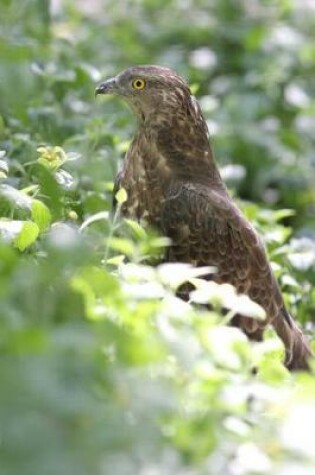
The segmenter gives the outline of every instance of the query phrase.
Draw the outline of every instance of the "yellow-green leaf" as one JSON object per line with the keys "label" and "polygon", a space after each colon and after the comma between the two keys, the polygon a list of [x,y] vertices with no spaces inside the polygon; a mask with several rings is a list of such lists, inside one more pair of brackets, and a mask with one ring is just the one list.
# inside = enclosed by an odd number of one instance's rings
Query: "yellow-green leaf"
{"label": "yellow-green leaf", "polygon": [[120,188],[118,192],[116,193],[115,197],[119,205],[123,204],[127,199],[127,193],[125,189],[124,188]]}
{"label": "yellow-green leaf", "polygon": [[21,230],[17,237],[16,237],[14,241],[14,245],[21,251],[25,251],[24,250],[35,242],[39,234],[39,228],[37,224],[33,222],[29,221],[26,221],[23,225]]}
{"label": "yellow-green leaf", "polygon": [[31,209],[31,213],[33,221],[37,224],[40,232],[43,232],[48,229],[51,221],[51,214],[48,208],[45,204],[38,200],[34,199],[32,202]]}

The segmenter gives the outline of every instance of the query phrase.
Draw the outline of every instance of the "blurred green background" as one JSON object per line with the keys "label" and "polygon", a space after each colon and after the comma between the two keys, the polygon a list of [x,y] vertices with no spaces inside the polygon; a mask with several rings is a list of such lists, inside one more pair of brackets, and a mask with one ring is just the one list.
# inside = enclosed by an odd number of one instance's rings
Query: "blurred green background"
{"label": "blurred green background", "polygon": [[[143,0],[131,1],[1,0],[0,7],[0,342],[0,475],[147,474],[307,475],[315,471],[314,453],[308,442],[315,438],[314,382],[311,376],[289,376],[281,365],[281,350],[271,335],[264,344],[253,349],[240,333],[221,326],[218,314],[190,308],[175,299],[172,268],[167,278],[141,261],[163,242],[135,226],[127,230],[126,238],[111,239],[116,229],[105,212],[111,209],[111,185],[136,126],[129,110],[117,100],[94,100],[94,87],[102,80],[133,64],[157,64],[169,66],[185,77],[193,87],[205,113],[220,170],[237,202],[262,234],[288,306],[311,336],[315,317],[315,6],[313,0]],[[255,364],[261,369],[256,378],[249,369]],[[297,437],[303,424],[305,436]],[[121,263],[127,255],[131,265]]]}

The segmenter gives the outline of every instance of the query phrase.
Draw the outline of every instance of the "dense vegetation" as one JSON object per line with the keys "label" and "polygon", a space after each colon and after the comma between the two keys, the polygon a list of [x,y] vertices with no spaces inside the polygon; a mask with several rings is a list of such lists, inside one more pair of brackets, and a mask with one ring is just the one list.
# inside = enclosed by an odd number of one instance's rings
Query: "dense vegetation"
{"label": "dense vegetation", "polygon": [[[151,267],[146,260],[167,244],[165,239],[130,222],[123,223],[110,217],[112,183],[135,126],[130,112],[116,100],[94,101],[95,84],[132,64],[153,63],[171,66],[190,81],[206,115],[220,169],[242,209],[261,232],[289,308],[312,338],[315,315],[315,141],[314,137],[315,13],[313,1],[275,0],[186,0],[92,1],[2,0],[0,7],[0,346],[0,475],[50,475],[122,474],[307,475],[315,472],[315,382],[311,374],[290,375],[282,365],[283,347],[270,330],[264,343],[251,345],[242,333],[224,324],[240,308],[261,319],[261,310],[228,287],[204,286],[191,295],[192,302],[212,301],[213,312],[178,300],[173,292],[187,277],[200,286],[196,269],[166,265]],[[231,310],[224,318],[219,314],[223,305]]]}

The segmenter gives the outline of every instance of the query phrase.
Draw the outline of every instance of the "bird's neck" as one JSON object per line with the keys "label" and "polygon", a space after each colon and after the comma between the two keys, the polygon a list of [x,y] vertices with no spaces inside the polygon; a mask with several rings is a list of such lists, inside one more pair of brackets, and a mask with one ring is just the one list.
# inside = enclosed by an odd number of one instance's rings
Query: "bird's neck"
{"label": "bird's neck", "polygon": [[196,116],[187,120],[182,119],[179,115],[179,120],[168,121],[158,120],[147,123],[142,126],[146,142],[145,146],[147,150],[151,150],[152,159],[157,163],[156,172],[158,173],[160,169],[166,175],[167,169],[173,180],[204,185],[214,187],[224,187],[209,143],[209,136],[207,126],[202,116]]}

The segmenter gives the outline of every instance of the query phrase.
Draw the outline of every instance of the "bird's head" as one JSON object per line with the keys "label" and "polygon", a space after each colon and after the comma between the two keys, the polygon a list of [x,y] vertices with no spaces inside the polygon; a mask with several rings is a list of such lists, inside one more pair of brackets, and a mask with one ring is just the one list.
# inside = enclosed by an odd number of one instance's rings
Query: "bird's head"
{"label": "bird's head", "polygon": [[165,67],[150,65],[152,66],[136,66],[128,68],[116,76],[105,81],[96,88],[95,94],[113,94],[122,97],[130,106],[139,118],[143,120],[153,116],[158,113],[163,115],[163,111],[178,109],[183,103],[191,100],[191,94],[187,83],[172,70]]}
{"label": "bird's head", "polygon": [[141,143],[143,148],[145,143],[149,148],[150,153],[143,155],[162,157],[161,162],[164,166],[167,161],[167,168],[173,170],[174,174],[182,179],[201,183],[218,182],[218,173],[214,163],[209,141],[208,128],[196,99],[192,96],[188,85],[182,78],[169,68],[158,66],[135,66],[127,69],[116,76],[105,81],[96,88],[95,94],[112,94],[123,98],[129,105],[145,128],[144,136],[146,140]]}

